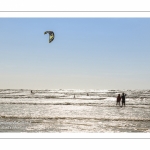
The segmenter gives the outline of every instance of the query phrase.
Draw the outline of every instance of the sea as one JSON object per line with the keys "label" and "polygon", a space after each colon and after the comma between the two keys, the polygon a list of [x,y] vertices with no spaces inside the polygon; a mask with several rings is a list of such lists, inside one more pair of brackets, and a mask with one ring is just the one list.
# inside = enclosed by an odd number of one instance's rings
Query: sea
{"label": "sea", "polygon": [[[7,133],[19,133],[17,132],[37,133],[101,133],[150,133],[150,90],[105,90],[93,89],[89,90],[75,89],[47,89],[43,90],[21,89],[0,89],[0,132]],[[118,94],[122,94],[124,92],[126,95],[126,106],[122,107],[116,104],[116,98]]]}

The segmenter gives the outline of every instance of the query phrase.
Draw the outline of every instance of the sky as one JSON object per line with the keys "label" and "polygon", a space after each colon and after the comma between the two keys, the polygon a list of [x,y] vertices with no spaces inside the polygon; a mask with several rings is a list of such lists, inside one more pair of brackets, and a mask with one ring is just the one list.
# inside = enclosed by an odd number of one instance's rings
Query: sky
{"label": "sky", "polygon": [[[125,89],[150,89],[150,71],[149,67],[150,61],[150,18],[0,18],[0,85],[0,89],[116,89],[120,90]],[[44,34],[45,31],[53,31],[55,34],[55,40],[51,43],[48,42],[49,36]]]}

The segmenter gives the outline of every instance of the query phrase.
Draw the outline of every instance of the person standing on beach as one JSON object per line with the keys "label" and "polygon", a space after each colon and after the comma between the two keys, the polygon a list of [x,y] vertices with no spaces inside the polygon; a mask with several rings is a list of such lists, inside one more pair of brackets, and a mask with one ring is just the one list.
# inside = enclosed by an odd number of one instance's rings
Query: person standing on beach
{"label": "person standing on beach", "polygon": [[117,99],[116,106],[118,103],[120,107],[120,105],[121,98],[120,94],[118,94]]}
{"label": "person standing on beach", "polygon": [[121,100],[122,98],[122,107],[124,105],[125,107],[125,100],[126,94],[122,93]]}

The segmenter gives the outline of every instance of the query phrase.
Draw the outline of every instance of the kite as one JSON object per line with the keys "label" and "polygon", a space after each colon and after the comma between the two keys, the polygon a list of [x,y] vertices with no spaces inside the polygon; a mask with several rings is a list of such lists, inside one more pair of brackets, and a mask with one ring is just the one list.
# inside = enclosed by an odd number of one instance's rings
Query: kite
{"label": "kite", "polygon": [[51,43],[54,39],[54,32],[52,31],[46,31],[45,30],[44,35],[48,33],[49,35],[49,43]]}

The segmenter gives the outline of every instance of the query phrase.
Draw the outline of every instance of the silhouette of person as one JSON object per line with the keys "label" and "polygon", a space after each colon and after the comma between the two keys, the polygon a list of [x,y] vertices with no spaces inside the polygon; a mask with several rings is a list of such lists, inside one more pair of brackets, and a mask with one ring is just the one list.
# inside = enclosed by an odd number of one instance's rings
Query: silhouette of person
{"label": "silhouette of person", "polygon": [[126,94],[122,93],[121,100],[122,98],[122,107],[124,105],[125,107],[125,100]]}
{"label": "silhouette of person", "polygon": [[120,94],[118,94],[117,99],[116,106],[118,103],[120,107],[120,105],[121,98]]}
{"label": "silhouette of person", "polygon": [[74,97],[75,99],[75,95],[74,93]]}

